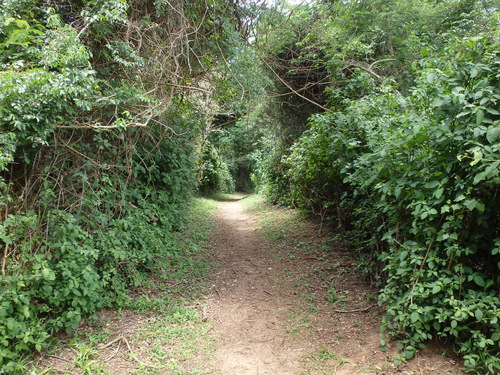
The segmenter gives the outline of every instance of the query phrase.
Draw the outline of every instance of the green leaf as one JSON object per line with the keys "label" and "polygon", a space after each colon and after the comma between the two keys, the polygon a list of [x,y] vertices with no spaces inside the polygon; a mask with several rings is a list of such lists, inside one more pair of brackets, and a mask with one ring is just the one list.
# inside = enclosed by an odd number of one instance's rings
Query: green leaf
{"label": "green leaf", "polygon": [[2,240],[5,244],[10,245],[13,243],[13,242],[10,236],[6,235],[0,235],[0,240]]}
{"label": "green leaf", "polygon": [[496,115],[500,115],[500,112],[494,109],[490,108],[485,108],[486,111],[491,114]]}
{"label": "green leaf", "polygon": [[[480,204],[481,203],[474,199],[464,200],[464,205],[471,211],[476,208],[478,208],[478,204]],[[483,211],[484,209],[484,204],[483,206]]]}
{"label": "green leaf", "polygon": [[500,134],[500,126],[495,126],[497,127],[489,127],[487,131],[486,136],[487,140],[491,143],[494,143],[499,138]]}
{"label": "green leaf", "polygon": [[49,268],[45,268],[40,272],[42,272],[42,276],[47,280],[51,281],[55,280],[55,275],[53,271]]}
{"label": "green leaf", "polygon": [[475,312],[475,316],[478,321],[482,320],[483,316],[483,312],[479,309],[478,308]]}
{"label": "green leaf", "polygon": [[413,322],[417,322],[419,319],[419,314],[417,312],[413,312],[410,316],[411,321]]}
{"label": "green leaf", "polygon": [[478,286],[483,287],[485,286],[485,284],[484,280],[481,276],[477,275],[475,276],[474,277],[474,281]]}
{"label": "green leaf", "polygon": [[411,359],[414,355],[415,354],[414,351],[411,351],[407,350],[402,353],[402,355],[406,360]]}
{"label": "green leaf", "polygon": [[434,196],[438,199],[441,198],[444,192],[444,188],[440,188],[438,189],[434,192]]}
{"label": "green leaf", "polygon": [[489,178],[497,176],[499,172],[498,168],[500,165],[500,161],[496,161],[498,162],[491,163],[484,171],[479,173],[474,177],[473,184],[476,184],[488,178]]}
{"label": "green leaf", "polygon": [[439,186],[440,182],[436,180],[434,180],[429,182],[424,186],[427,188],[433,189],[434,188],[438,186]]}
{"label": "green leaf", "polygon": [[476,126],[478,126],[483,122],[484,116],[484,111],[481,109],[479,109],[476,113]]}

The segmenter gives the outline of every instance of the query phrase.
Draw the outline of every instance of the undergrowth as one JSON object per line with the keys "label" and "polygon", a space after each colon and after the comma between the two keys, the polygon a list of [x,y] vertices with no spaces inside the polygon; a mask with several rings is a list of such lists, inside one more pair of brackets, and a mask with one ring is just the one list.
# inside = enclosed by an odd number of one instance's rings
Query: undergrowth
{"label": "undergrowth", "polygon": [[[199,338],[201,331],[209,329],[203,323],[196,308],[188,306],[191,300],[203,293],[203,280],[211,266],[204,256],[214,227],[214,222],[207,213],[218,207],[216,202],[202,198],[194,198],[190,205],[183,230],[169,234],[169,246],[155,256],[155,265],[137,274],[135,286],[123,291],[120,302],[113,305],[118,318],[127,310],[139,314],[148,324],[138,330],[135,337],[130,338],[134,342],[148,340],[148,359],[154,363],[155,369],[147,367],[147,374],[155,374],[164,369],[169,369],[169,373],[188,374],[182,368],[182,358],[190,358],[202,347],[210,344]],[[86,328],[82,332],[78,330],[70,342],[59,346],[54,340],[44,343],[43,348],[50,346],[52,352],[68,345],[77,354],[73,356],[71,366],[81,370],[84,364],[93,373],[107,374],[106,365],[99,357],[98,344],[105,344],[113,332],[121,327],[106,326],[100,316],[100,311],[88,315]],[[17,363],[13,374],[25,374],[30,367],[27,360]],[[181,340],[186,343],[177,351],[165,350],[165,346]],[[53,367],[49,365],[43,368],[33,369],[37,373],[50,372]],[[139,368],[131,373],[141,374],[146,369],[139,363]],[[82,352],[87,352],[86,357],[89,361],[81,361]]]}
{"label": "undergrowth", "polygon": [[500,242],[499,233],[500,133],[499,90],[500,44],[497,39],[484,36],[450,41],[450,45],[441,50],[423,49],[421,59],[412,64],[415,81],[408,96],[395,90],[391,82],[377,82],[365,72],[357,72],[355,76],[360,88],[372,88],[362,96],[343,101],[344,110],[314,115],[310,119],[310,127],[294,144],[280,166],[281,180],[269,180],[275,188],[287,183],[280,200],[283,205],[293,205],[316,214],[321,221],[355,234],[356,246],[366,273],[378,280],[381,290],[379,301],[387,313],[382,322],[383,340],[395,338],[400,340],[401,355],[398,362],[409,360],[430,340],[439,338],[449,342],[462,357],[467,371],[494,374],[500,372]]}

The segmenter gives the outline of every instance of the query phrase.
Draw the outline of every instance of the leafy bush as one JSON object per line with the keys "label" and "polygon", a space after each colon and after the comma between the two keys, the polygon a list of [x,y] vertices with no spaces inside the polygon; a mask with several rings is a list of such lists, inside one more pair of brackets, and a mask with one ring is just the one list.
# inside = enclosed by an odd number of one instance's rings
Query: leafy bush
{"label": "leafy bush", "polygon": [[[500,44],[487,38],[473,38],[454,42],[447,49],[436,53],[428,49],[423,51],[424,58],[414,64],[417,79],[408,97],[398,93],[388,84],[374,86],[372,91],[355,100],[349,100],[343,112],[313,116],[311,120],[311,127],[293,147],[287,162],[292,199],[300,205],[320,214],[332,215],[355,225],[361,243],[372,250],[366,264],[379,269],[384,281],[380,297],[388,312],[382,324],[388,335],[401,338],[402,359],[411,358],[423,343],[435,336],[451,340],[464,358],[467,369],[496,373],[500,368],[499,282],[500,258],[498,227],[500,220],[498,189],[499,182],[500,114],[497,109],[500,101]],[[357,72],[367,80],[374,80],[365,73]]]}
{"label": "leafy bush", "polygon": [[[122,303],[130,286],[137,285],[156,267],[175,268],[179,257],[178,232],[185,228],[187,207],[191,194],[196,188],[194,146],[187,129],[191,129],[190,120],[164,108],[169,100],[152,96],[150,84],[122,78],[129,73],[139,74],[144,60],[136,55],[132,47],[104,35],[119,39],[121,33],[113,33],[127,23],[126,2],[119,0],[102,1],[97,8],[93,2],[82,2],[71,7],[62,5],[56,10],[35,0],[14,1],[8,0],[0,4],[0,214],[0,248],[2,255],[2,272],[0,286],[0,367],[4,373],[22,373],[19,358],[47,347],[55,333],[62,331],[70,332],[78,327],[83,317],[103,307]],[[105,53],[101,47],[106,37],[109,44]]]}
{"label": "leafy bush", "polygon": [[[56,208],[49,208],[53,203],[50,187],[45,193],[45,202],[41,202],[41,214],[29,211],[24,214],[10,214],[0,227],[0,236],[9,255],[3,268],[9,272],[4,275],[0,291],[2,304],[0,330],[2,334],[0,345],[0,364],[7,373],[15,370],[19,356],[32,350],[40,350],[49,344],[48,338],[60,330],[70,332],[77,328],[83,316],[90,314],[103,307],[115,305],[126,298],[126,289],[132,285],[138,285],[147,274],[158,267],[171,268],[176,262],[178,246],[173,237],[186,226],[188,187],[194,183],[192,155],[187,151],[183,158],[181,153],[177,153],[174,167],[167,161],[155,171],[158,179],[150,180],[148,185],[133,183],[134,189],[118,189],[127,184],[126,180],[112,180],[104,175],[87,176],[95,196],[81,202],[82,212],[78,215]],[[181,139],[176,137],[170,146],[173,150],[180,146]],[[166,142],[160,149],[167,155],[173,155]],[[189,146],[184,143],[184,149],[189,150]]]}
{"label": "leafy bush", "polygon": [[235,182],[229,170],[227,163],[221,159],[217,150],[212,144],[207,143],[202,158],[203,165],[201,170],[200,189],[203,193],[212,193],[216,192],[227,193],[233,193],[235,190]]}

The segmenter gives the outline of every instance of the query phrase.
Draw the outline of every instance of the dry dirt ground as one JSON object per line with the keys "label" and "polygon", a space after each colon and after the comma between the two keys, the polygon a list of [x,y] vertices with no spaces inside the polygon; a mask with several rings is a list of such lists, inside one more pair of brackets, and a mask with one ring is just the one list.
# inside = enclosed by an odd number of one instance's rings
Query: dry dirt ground
{"label": "dry dirt ground", "polygon": [[[386,351],[381,350],[379,325],[384,311],[376,304],[377,292],[360,274],[349,248],[337,237],[319,235],[316,226],[298,218],[296,212],[256,204],[256,198],[239,196],[221,203],[215,217],[217,228],[210,247],[210,256],[216,265],[215,270],[208,280],[210,293],[196,301],[186,302],[200,318],[180,326],[174,321],[164,322],[165,315],[139,313],[125,310],[119,315],[110,311],[100,313],[106,333],[97,350],[89,350],[92,366],[85,372],[75,359],[83,356],[83,350],[68,346],[42,358],[39,368],[53,368],[46,373],[63,374],[176,374],[229,375],[376,374],[462,374],[460,362],[449,350],[433,342],[408,363],[398,367],[393,365],[393,358],[398,352],[394,343],[389,344]],[[180,355],[168,355],[174,351]]]}

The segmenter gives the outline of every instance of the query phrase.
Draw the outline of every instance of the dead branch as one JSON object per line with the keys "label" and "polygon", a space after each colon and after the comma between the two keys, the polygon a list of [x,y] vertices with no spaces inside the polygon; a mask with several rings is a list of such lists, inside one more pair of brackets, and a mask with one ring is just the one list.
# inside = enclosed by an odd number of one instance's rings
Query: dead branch
{"label": "dead branch", "polygon": [[328,112],[333,113],[333,111],[314,101],[301,94],[296,90],[281,77],[271,66],[263,57],[258,54],[257,55],[259,58],[278,79],[280,81],[292,92],[296,95],[309,102]]}
{"label": "dead branch", "polygon": [[333,312],[338,313],[351,313],[366,312],[370,310],[372,308],[376,306],[376,304],[373,304],[367,307],[353,310],[332,310]]}
{"label": "dead branch", "polygon": [[125,343],[132,357],[138,364],[142,366],[151,368],[158,369],[158,367],[150,364],[145,363],[138,359],[134,352],[133,351],[128,341],[124,336],[120,336],[107,344],[97,347],[101,350],[111,346],[117,342],[122,341]]}

